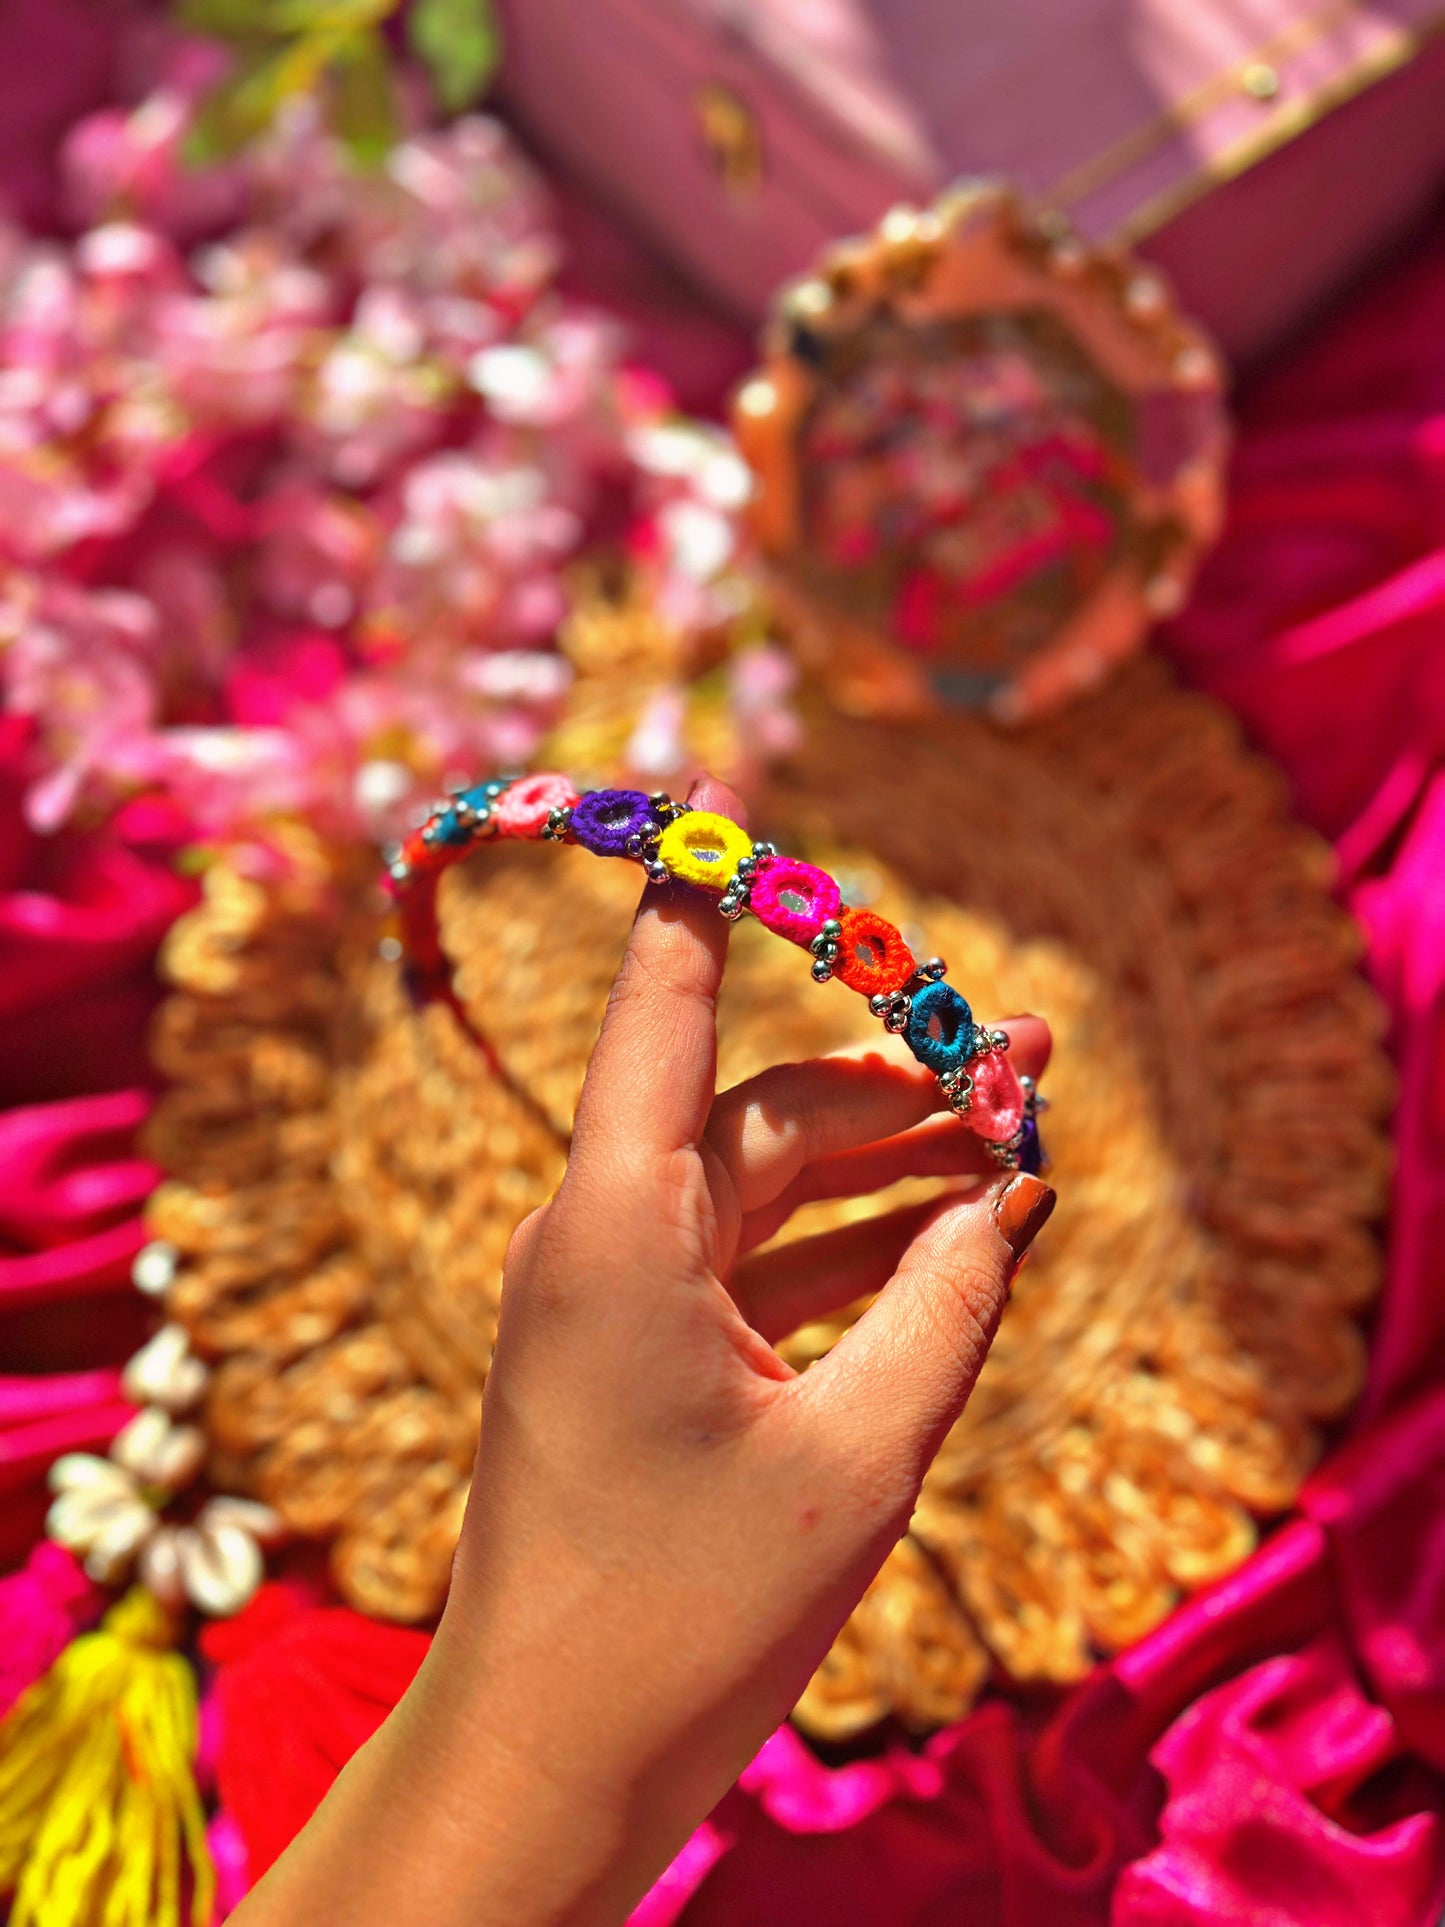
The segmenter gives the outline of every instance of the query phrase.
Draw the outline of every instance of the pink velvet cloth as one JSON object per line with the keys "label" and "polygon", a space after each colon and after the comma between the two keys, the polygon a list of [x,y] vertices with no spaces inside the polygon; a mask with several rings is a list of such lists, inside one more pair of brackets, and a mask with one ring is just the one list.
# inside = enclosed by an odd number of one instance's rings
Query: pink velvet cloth
{"label": "pink velvet cloth", "polygon": [[[838,1769],[821,1765],[789,1728],[774,1736],[637,1913],[645,1927],[827,1922],[986,1927],[1162,1927],[1307,1922],[1312,1927],[1435,1927],[1445,1896],[1445,1067],[1445,245],[1433,244],[1246,400],[1229,533],[1167,646],[1189,679],[1227,700],[1289,776],[1301,813],[1335,842],[1345,896],[1368,933],[1367,969],[1388,1004],[1401,1083],[1388,1284],[1373,1332],[1371,1383],[1360,1411],[1296,1511],[1241,1571],[1056,1703],[999,1696],[916,1752],[900,1746]],[[14,807],[27,744],[15,722],[0,722],[0,1136],[0,1568],[22,1560],[44,1514],[43,1462],[55,1444],[103,1443],[125,1416],[115,1372],[143,1330],[144,1308],[126,1284],[151,1171],[133,1149],[149,1076],[142,1045],[156,941],[189,896],[143,822],[37,845]],[[672,341],[649,340],[652,358],[682,368],[692,404],[745,359],[734,338],[682,310]],[[607,232],[578,217],[614,305],[658,315],[655,280]],[[92,8],[24,3],[27,18],[96,17]]]}
{"label": "pink velvet cloth", "polygon": [[830,1772],[788,1730],[775,1735],[637,1916],[647,1926],[820,1921],[985,1927],[1286,1927],[1435,1927],[1445,1903],[1445,1124],[1445,247],[1437,243],[1385,279],[1301,357],[1257,387],[1244,406],[1229,527],[1187,614],[1164,643],[1190,681],[1221,696],[1288,774],[1300,813],[1335,843],[1343,894],[1366,930],[1366,969],[1387,1003],[1400,1084],[1387,1285],[1375,1325],[1367,1397],[1297,1510],[1244,1568],[1051,1708],[997,1698],[916,1753],[901,1748]]}
{"label": "pink velvet cloth", "polygon": [[173,873],[168,849],[146,840],[152,824],[135,814],[103,834],[37,839],[25,828],[18,806],[30,747],[26,726],[13,718],[0,718],[0,1106],[0,1218],[0,1569],[22,1560],[44,1517],[47,1467],[60,1451],[103,1448],[131,1412],[119,1393],[119,1365],[145,1334],[145,1306],[130,1285],[130,1265],[145,1236],[139,1212],[159,1173],[136,1151],[135,1136],[149,1106],[145,1027],[157,991],[153,961],[157,943],[194,891]]}

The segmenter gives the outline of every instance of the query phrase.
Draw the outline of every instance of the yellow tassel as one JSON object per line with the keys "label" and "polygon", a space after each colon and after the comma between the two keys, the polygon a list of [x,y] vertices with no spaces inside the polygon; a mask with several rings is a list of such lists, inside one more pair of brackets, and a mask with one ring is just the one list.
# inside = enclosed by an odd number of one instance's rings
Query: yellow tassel
{"label": "yellow tassel", "polygon": [[190,1917],[194,1927],[206,1927],[214,1908],[214,1873],[206,1846],[204,1812],[192,1772],[198,1733],[194,1672],[172,1647],[172,1622],[151,1595],[136,1588],[110,1609],[98,1629],[75,1640],[0,1723],[0,1894],[14,1892],[9,1927],[180,1927],[182,1903],[182,1852],[192,1868]]}

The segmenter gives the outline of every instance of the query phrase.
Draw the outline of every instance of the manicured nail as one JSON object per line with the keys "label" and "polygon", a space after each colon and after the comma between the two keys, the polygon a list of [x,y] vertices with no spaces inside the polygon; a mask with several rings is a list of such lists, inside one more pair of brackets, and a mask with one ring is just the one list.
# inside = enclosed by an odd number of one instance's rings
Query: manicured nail
{"label": "manicured nail", "polygon": [[1023,1257],[1054,1208],[1057,1193],[1049,1186],[1031,1174],[1021,1173],[1008,1182],[995,1201],[994,1214],[998,1227],[1017,1260]]}

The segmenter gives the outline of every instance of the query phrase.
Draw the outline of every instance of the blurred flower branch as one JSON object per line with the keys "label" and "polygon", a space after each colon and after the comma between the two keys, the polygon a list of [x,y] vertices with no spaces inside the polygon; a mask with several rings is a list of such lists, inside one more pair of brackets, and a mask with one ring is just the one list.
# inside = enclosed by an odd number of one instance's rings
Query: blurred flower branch
{"label": "blurred flower branch", "polygon": [[[0,695],[34,727],[27,817],[41,831],[145,801],[203,847],[276,832],[300,815],[326,836],[386,839],[447,782],[532,758],[584,683],[626,682],[626,701],[597,736],[597,758],[627,755],[664,781],[684,767],[699,705],[752,754],[787,732],[787,674],[764,647],[736,558],[748,475],[725,435],[678,419],[660,382],[627,362],[620,327],[556,287],[560,252],[546,187],[496,122],[470,115],[428,128],[414,87],[398,88],[398,137],[371,169],[329,118],[324,88],[285,93],[326,70],[345,34],[382,34],[383,0],[189,0],[213,26],[265,20],[274,31],[274,118],[221,165],[186,166],[196,127],[216,111],[217,43],[174,30],[146,42],[150,82],[137,104],[103,108],[70,130],[61,159],[73,244],[36,240],[0,225]],[[615,608],[580,564],[614,557],[630,587]],[[645,668],[607,677],[643,633],[654,639]]]}

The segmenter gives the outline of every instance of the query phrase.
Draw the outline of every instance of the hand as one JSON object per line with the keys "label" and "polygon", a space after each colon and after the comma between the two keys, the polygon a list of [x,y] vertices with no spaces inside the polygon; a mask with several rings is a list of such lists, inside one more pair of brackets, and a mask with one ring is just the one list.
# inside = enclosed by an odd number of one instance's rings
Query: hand
{"label": "hand", "polygon": [[[877,1048],[774,1069],[715,1099],[715,1006],[729,927],[697,892],[648,887],[587,1076],[568,1170],[556,1197],[521,1226],[511,1246],[473,1486],[445,1614],[416,1685],[247,1905],[246,1919],[522,1923],[620,1920],[786,1714],[909,1517],[925,1468],[971,1391],[1022,1255],[1054,1203],[1039,1179],[995,1172],[977,1139],[943,1109],[938,1084],[886,1036]],[[943,1173],[967,1182],[949,1198],[766,1251],[758,1250],[804,1201],[869,1193],[908,1175]],[[876,1291],[879,1296],[824,1359],[797,1376],[771,1347],[798,1325]],[[1046,1026],[1023,1018],[1006,1025],[1017,1068],[1037,1077],[1049,1053]],[[742,818],[730,792],[705,783],[692,801]]]}

